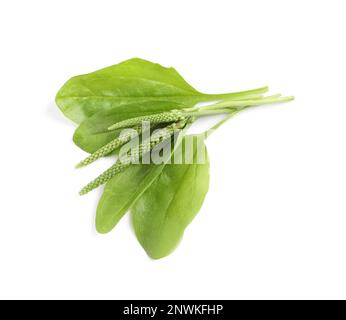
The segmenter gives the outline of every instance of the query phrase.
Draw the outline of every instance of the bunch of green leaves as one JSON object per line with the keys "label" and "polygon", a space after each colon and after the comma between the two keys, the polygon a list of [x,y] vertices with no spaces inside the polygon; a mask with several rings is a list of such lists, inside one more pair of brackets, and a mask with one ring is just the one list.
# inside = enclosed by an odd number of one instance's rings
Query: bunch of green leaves
{"label": "bunch of green leaves", "polygon": [[[187,152],[185,147],[187,139],[186,133],[191,123],[200,117],[216,114],[225,114],[226,118],[213,128],[214,129],[240,111],[251,106],[288,101],[293,98],[279,95],[264,97],[267,87],[247,91],[222,94],[205,94],[194,89],[172,68],[168,68],[140,59],[131,59],[116,65],[88,74],[73,77],[65,83],[56,96],[56,102],[61,111],[78,125],[73,138],[75,144],[91,155],[78,164],[78,168],[87,165],[102,157],[112,155],[117,157],[115,164],[81,190],[82,195],[101,185],[106,184],[96,212],[96,229],[101,233],[106,233],[112,230],[124,215],[130,210],[132,215],[132,223],[138,240],[149,256],[156,259],[166,256],[172,252],[182,237],[185,229],[197,214],[202,205],[209,187],[209,161],[204,140],[208,136],[204,133],[192,137],[193,145],[192,152]],[[160,164],[139,164],[128,160],[122,161],[126,155],[119,154],[120,148],[147,133],[143,123],[149,121],[151,125],[149,132],[150,139],[141,141],[136,156],[141,158],[150,153],[158,146],[170,142],[170,152],[164,156]],[[179,165],[171,163],[177,148],[181,148],[184,161]],[[205,162],[199,163],[196,159],[196,152],[202,148],[205,152]],[[215,102],[202,108],[195,106],[200,102]],[[133,130],[123,135],[123,129]]]}

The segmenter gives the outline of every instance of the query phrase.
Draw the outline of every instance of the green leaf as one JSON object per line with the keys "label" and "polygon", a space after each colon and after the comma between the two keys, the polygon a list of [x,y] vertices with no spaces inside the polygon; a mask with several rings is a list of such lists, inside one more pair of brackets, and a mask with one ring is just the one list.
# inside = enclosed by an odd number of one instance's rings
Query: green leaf
{"label": "green leaf", "polygon": [[187,129],[185,127],[176,138],[174,146],[171,153],[162,157],[163,163],[159,165],[151,164],[133,164],[123,171],[114,176],[106,185],[102,196],[99,202],[96,214],[96,230],[101,233],[106,233],[112,230],[119,221],[125,214],[129,210],[132,205],[151,184],[159,175],[162,171],[165,165],[171,158],[174,151],[180,144],[184,134]]}
{"label": "green leaf", "polygon": [[112,230],[129,209],[136,200],[150,185],[161,172],[165,164],[159,165],[150,164],[146,165],[134,164],[112,178],[106,185],[103,193],[98,205],[96,215],[96,228],[99,233],[106,233]]}
{"label": "green leaf", "polygon": [[144,101],[151,101],[162,100],[174,102],[198,101],[201,94],[193,88],[172,68],[166,68],[154,63],[140,59],[134,58],[123,62],[88,74],[76,76],[67,81],[59,91],[56,97],[56,103],[64,114],[72,120],[78,123],[100,111],[123,105],[131,105],[131,108],[136,108],[135,102],[140,103]]}
{"label": "green leaf", "polygon": [[[163,101],[180,103],[181,107],[203,101],[209,101],[226,98],[231,98],[245,95],[257,92],[264,92],[268,88],[262,88],[254,90],[248,91],[225,94],[206,94],[199,92],[189,85],[179,74],[174,68],[166,68],[158,64],[137,58],[134,58],[106,68],[91,73],[73,77],[66,82],[56,95],[56,103],[64,114],[76,123],[80,123],[98,112],[121,106],[127,106],[127,110],[132,110],[136,111],[144,101]],[[168,104],[166,111],[171,109]]]}
{"label": "green leaf", "polygon": [[[191,164],[167,164],[159,176],[142,195],[135,203],[132,209],[132,219],[135,232],[138,240],[149,256],[155,259],[159,259],[168,255],[176,248],[182,237],[185,229],[197,214],[201,207],[209,187],[209,159],[203,164],[199,164],[195,161]],[[205,147],[203,140],[196,137],[194,147],[193,157],[196,156],[197,148]]]}
{"label": "green leaf", "polygon": [[75,132],[73,139],[76,145],[85,151],[91,153],[96,151],[109,142],[118,137],[122,129],[111,131],[107,130],[112,124],[131,118],[147,115],[163,112],[168,109],[175,109],[183,107],[179,103],[164,101],[145,101],[147,102],[136,103],[124,106],[114,107],[108,110],[101,111],[82,122]]}

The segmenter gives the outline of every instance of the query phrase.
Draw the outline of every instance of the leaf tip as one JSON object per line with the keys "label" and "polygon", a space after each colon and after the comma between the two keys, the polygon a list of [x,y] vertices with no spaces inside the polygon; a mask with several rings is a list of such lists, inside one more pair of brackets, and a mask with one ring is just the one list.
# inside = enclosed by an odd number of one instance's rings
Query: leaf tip
{"label": "leaf tip", "polygon": [[113,228],[110,228],[107,224],[103,223],[100,223],[97,218],[96,220],[96,224],[95,227],[97,232],[100,234],[105,234],[110,232]]}

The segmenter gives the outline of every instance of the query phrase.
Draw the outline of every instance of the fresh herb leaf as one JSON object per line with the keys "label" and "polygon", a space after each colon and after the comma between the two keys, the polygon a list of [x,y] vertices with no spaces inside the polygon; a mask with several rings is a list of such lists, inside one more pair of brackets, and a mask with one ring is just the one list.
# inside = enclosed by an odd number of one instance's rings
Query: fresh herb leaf
{"label": "fresh herb leaf", "polygon": [[188,127],[185,127],[175,138],[175,142],[170,155],[162,158],[163,163],[159,165],[153,164],[133,164],[112,178],[106,185],[103,193],[98,205],[96,215],[96,230],[101,233],[106,233],[112,230],[119,221],[131,207],[138,198],[151,184],[159,175],[162,171],[167,162],[171,159],[175,149],[179,146]]}
{"label": "fresh herb leaf", "polygon": [[96,228],[99,233],[106,233],[112,230],[129,209],[133,203],[150,185],[160,173],[165,165],[156,165],[150,164],[146,165],[142,164],[133,164],[122,172],[112,178],[106,185],[103,193],[98,205],[96,215]]}
{"label": "fresh herb leaf", "polygon": [[76,76],[67,81],[59,91],[56,96],[56,103],[64,114],[76,123],[80,123],[84,120],[101,111],[121,106],[128,106],[128,110],[132,109],[135,111],[139,108],[142,102],[155,101],[163,101],[179,103],[183,105],[190,105],[202,101],[210,101],[220,99],[247,95],[248,94],[264,92],[268,88],[262,88],[254,90],[242,92],[226,94],[207,94],[201,93],[196,90],[185,81],[174,68],[166,68],[160,65],[142,59],[134,58],[106,68],[87,74]]}
{"label": "fresh herb leaf", "polygon": [[[201,164],[191,160],[192,164],[167,164],[157,178],[135,203],[131,210],[134,229],[138,240],[149,256],[155,259],[161,258],[167,256],[173,251],[180,241],[186,228],[200,210],[209,187],[209,162],[208,160]],[[200,136],[195,136],[192,156],[195,157],[198,149],[204,143]]]}

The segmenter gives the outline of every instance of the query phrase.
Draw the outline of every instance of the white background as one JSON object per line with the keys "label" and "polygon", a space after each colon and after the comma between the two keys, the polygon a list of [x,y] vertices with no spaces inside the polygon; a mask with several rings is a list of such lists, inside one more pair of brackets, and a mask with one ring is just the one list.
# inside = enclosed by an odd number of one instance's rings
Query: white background
{"label": "white background", "polygon": [[[94,1],[80,0],[38,1],[13,0],[0,3],[1,164],[0,169],[0,298],[41,298],[150,299],[189,298],[260,299],[346,298],[346,180],[345,29],[345,1],[276,1],[216,1],[153,1]],[[54,95],[69,77],[114,64],[132,57],[139,57],[174,67],[197,89],[210,94],[249,89],[269,84],[272,91],[297,96],[293,103],[251,109],[236,117],[211,137],[208,143],[211,160],[211,186],[202,210],[187,230],[180,246],[170,257],[156,261],[149,259],[136,240],[127,217],[108,235],[98,235],[94,230],[94,214],[100,190],[81,198],[77,195],[80,188],[110,163],[103,161],[88,169],[76,172],[73,165],[86,155],[71,141],[74,125],[54,106]]]}

